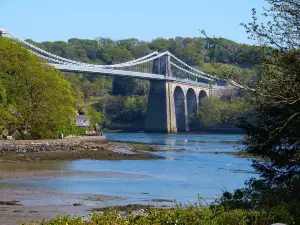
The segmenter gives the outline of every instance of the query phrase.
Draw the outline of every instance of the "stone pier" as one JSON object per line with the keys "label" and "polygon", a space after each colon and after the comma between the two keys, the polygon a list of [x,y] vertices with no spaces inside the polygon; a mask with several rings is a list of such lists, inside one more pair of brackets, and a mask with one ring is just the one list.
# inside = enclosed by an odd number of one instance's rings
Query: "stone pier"
{"label": "stone pier", "polygon": [[[185,132],[189,131],[189,120],[193,115],[197,113],[199,100],[204,97],[210,95],[210,87],[202,87],[196,84],[191,84],[162,80],[150,80],[150,88],[148,98],[148,102],[145,125],[145,132],[160,132],[164,133],[175,132]],[[154,74],[160,74],[170,78],[172,77],[170,59],[168,55],[165,58],[154,61],[152,70]]]}
{"label": "stone pier", "polygon": [[170,87],[170,82],[163,81],[157,80],[152,80],[150,84],[150,89],[148,97],[148,105],[146,115],[145,132],[166,132],[164,133],[173,132],[177,132],[176,119],[174,101],[172,98],[172,93],[169,93],[173,90]]}

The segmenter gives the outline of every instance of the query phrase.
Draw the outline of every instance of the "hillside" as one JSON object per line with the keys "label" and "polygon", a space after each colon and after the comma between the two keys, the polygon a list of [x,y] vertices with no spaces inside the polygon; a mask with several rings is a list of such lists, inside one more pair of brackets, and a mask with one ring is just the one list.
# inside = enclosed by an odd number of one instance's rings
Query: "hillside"
{"label": "hillside", "polygon": [[[150,42],[141,41],[134,38],[122,40],[113,40],[109,38],[99,37],[93,40],[72,38],[65,42],[61,41],[37,43],[31,40],[27,40],[35,45],[61,57],[88,63],[101,64],[105,65],[119,63],[129,61],[143,56],[155,51],[163,52],[168,51],[175,55],[182,60],[192,66],[210,74],[218,75],[218,71],[212,66],[211,61],[216,62],[234,65],[243,69],[243,75],[252,78],[254,73],[250,64],[247,59],[254,53],[251,50],[250,46],[239,44],[226,39],[221,39],[187,38],[179,37],[167,39],[158,38]],[[64,77],[71,82],[73,91],[76,101],[76,108],[81,111],[90,116],[98,114],[96,117],[97,123],[104,127],[116,129],[132,129],[134,130],[143,128],[147,103],[147,95],[149,87],[148,81],[125,78],[98,76],[83,74],[74,74],[66,73]],[[222,43],[221,45],[215,42]]]}

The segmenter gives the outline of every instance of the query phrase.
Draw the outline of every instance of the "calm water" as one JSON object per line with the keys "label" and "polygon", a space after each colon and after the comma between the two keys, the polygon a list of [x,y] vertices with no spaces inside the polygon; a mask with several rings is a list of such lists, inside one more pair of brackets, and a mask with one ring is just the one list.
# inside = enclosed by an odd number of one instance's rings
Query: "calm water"
{"label": "calm water", "polygon": [[[97,171],[108,171],[125,173],[129,175],[119,178],[107,178],[79,176],[64,176],[56,178],[47,179],[25,180],[13,180],[8,182],[21,184],[30,187],[47,189],[59,192],[82,194],[101,194],[121,197],[125,200],[120,200],[115,204],[140,203],[147,203],[153,199],[167,199],[185,203],[197,201],[197,194],[209,201],[219,196],[223,190],[231,190],[242,187],[245,180],[255,175],[248,159],[238,158],[231,155],[221,154],[211,154],[215,152],[222,152],[237,151],[231,146],[242,137],[238,135],[213,135],[191,134],[164,134],[124,133],[106,133],[108,140],[131,141],[158,145],[165,149],[173,150],[171,151],[162,151],[154,154],[166,156],[167,160],[132,160],[114,161],[92,160],[84,160],[64,162],[55,162],[56,165],[44,163],[41,168],[51,170],[72,170]],[[142,178],[129,178],[131,173],[136,174],[147,175]],[[20,169],[27,170],[35,169],[27,165]],[[164,202],[161,204],[169,204]]]}

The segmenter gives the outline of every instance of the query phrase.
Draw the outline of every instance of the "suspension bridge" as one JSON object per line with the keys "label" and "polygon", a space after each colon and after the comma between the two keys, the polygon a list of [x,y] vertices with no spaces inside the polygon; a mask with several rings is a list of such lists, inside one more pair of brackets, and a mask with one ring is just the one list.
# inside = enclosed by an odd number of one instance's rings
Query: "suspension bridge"
{"label": "suspension bridge", "polygon": [[150,87],[148,99],[148,104],[146,116],[145,131],[152,132],[166,132],[189,131],[189,120],[193,115],[197,113],[199,101],[201,98],[212,95],[212,93],[227,87],[217,85],[217,78],[201,71],[187,64],[169,52],[168,51],[160,53],[156,51],[143,57],[127,62],[110,65],[98,65],[80,62],[58,56],[44,50],[22,39],[16,35],[3,28],[0,28],[0,37],[7,37],[22,44],[28,51],[42,59],[50,65],[63,72],[67,72],[91,74],[102,75],[130,77],[140,79],[145,79],[150,80]]}

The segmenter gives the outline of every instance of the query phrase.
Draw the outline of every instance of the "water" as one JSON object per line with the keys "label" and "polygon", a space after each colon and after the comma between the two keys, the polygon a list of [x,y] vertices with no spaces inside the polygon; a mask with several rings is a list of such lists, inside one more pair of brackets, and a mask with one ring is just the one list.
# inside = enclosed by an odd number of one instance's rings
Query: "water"
{"label": "water", "polygon": [[191,151],[200,153],[201,152],[234,152],[238,150],[232,146],[237,144],[235,143],[243,137],[240,135],[204,134],[159,134],[137,133],[107,133],[106,135],[108,139],[117,141],[132,142],[136,142],[157,145],[164,149],[171,149],[180,150],[185,149]]}
{"label": "water", "polygon": [[[40,179],[33,179],[11,180],[10,182],[24,185],[26,187],[40,188],[58,192],[77,194],[100,194],[121,197],[116,204],[137,203],[153,203],[153,199],[158,199],[175,200],[182,203],[189,203],[197,201],[197,194],[209,202],[221,195],[222,190],[232,190],[243,187],[244,181],[255,175],[251,166],[251,161],[226,154],[213,154],[216,152],[228,152],[237,151],[231,146],[242,137],[239,135],[213,135],[191,134],[169,134],[119,133],[107,133],[108,140],[131,141],[143,143],[153,144],[172,151],[162,151],[154,153],[168,158],[161,160],[126,160],[116,161],[94,160],[82,160],[39,164],[39,167],[49,170],[60,170],[62,175],[54,178]],[[112,176],[105,177],[101,176],[86,176],[91,171],[95,172],[100,171],[120,172],[121,176],[116,177]],[[84,174],[74,175],[64,175],[64,171],[76,171],[78,170],[87,172]],[[20,169],[25,170],[33,170],[37,168],[28,165]],[[140,174],[139,178],[130,174]],[[163,201],[162,204],[170,204]]]}

